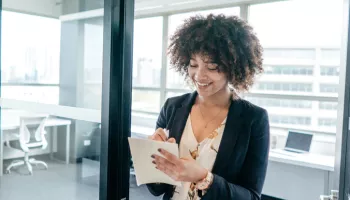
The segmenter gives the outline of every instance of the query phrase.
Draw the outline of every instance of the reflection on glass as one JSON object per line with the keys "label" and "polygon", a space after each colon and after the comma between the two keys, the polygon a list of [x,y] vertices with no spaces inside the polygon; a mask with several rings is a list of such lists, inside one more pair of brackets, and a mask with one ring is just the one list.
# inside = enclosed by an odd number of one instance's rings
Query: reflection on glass
{"label": "reflection on glass", "polygon": [[133,64],[133,86],[150,87],[160,87],[160,79],[162,59],[162,43],[163,17],[153,17],[155,18],[136,19],[134,25],[134,50],[133,57],[134,55]]}
{"label": "reflection on glass", "polygon": [[97,83],[102,84],[102,67],[103,61],[102,63],[103,57],[103,18],[93,18],[95,19],[85,20],[83,24],[84,26],[84,64],[84,82],[89,84],[90,83]]}
{"label": "reflection on glass", "polygon": [[132,110],[136,111],[153,112],[159,112],[160,110],[160,92],[156,91],[151,91],[135,90],[135,88],[132,92]]}
{"label": "reflection on glass", "polygon": [[[83,66],[84,74],[83,95],[79,97],[81,98],[77,104],[78,107],[93,109],[101,109],[102,82],[103,46],[103,18],[92,18],[94,19],[85,20],[78,23],[85,25],[84,26],[84,59],[84,64]],[[79,75],[76,76],[77,81],[81,81]],[[69,70],[66,68],[67,72]]]}
{"label": "reflection on glass", "polygon": [[71,106],[92,109],[101,109],[102,75],[103,53],[103,16],[94,18],[72,21],[66,21],[62,22],[61,33],[62,31],[61,40],[60,69],[60,98],[59,105]]}

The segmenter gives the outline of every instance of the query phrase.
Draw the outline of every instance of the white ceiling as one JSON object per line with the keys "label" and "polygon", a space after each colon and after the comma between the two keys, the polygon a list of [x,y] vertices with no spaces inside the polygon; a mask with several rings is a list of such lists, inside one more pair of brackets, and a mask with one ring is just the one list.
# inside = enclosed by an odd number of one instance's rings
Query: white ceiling
{"label": "white ceiling", "polygon": [[[135,0],[135,12],[136,16],[155,15],[165,13],[172,13],[199,9],[223,7],[235,5],[242,3],[262,2],[271,1],[276,1],[274,0]],[[63,0],[4,0],[3,3],[3,8],[7,10],[11,10],[41,15],[47,16],[58,17],[62,14],[60,12]],[[103,1],[101,0],[90,0],[93,1]]]}
{"label": "white ceiling", "polygon": [[196,9],[201,8],[216,7],[221,6],[230,5],[247,2],[252,2],[252,0],[136,0],[135,5],[135,11],[140,13],[141,14],[145,13],[143,14],[162,12],[174,12],[184,10]]}

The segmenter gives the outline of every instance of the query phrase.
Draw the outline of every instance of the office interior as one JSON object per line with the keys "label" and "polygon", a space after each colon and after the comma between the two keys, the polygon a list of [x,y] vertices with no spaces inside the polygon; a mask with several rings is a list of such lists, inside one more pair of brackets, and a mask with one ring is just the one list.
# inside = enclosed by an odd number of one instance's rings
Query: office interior
{"label": "office interior", "polygon": [[[340,82],[344,66],[341,62],[343,27],[343,0],[236,0],[232,1],[188,0],[135,0],[133,66],[132,113],[131,133],[132,137],[145,138],[153,133],[159,111],[167,98],[193,91],[185,81],[170,68],[166,53],[168,38],[187,17],[197,14],[206,15],[210,13],[240,16],[251,24],[259,37],[264,48],[264,74],[258,78],[255,85],[249,93],[240,94],[244,98],[268,110],[271,129],[271,150],[262,199],[295,199],[302,200],[319,199],[320,195],[329,195],[339,180],[335,173],[336,147],[340,145],[336,135],[342,133],[339,111],[345,106],[339,104],[339,95],[344,87]],[[2,0],[1,35],[1,102],[0,169],[0,199],[13,200],[25,198],[29,200],[49,199],[53,200],[70,199],[99,200],[102,74],[104,33],[103,28],[103,0]],[[26,116],[38,119],[27,124],[28,130],[34,132],[38,129],[41,121],[45,120],[44,148],[31,149],[27,155],[21,145],[16,145],[24,129]],[[312,140],[307,153],[289,155],[276,150],[284,149],[290,131],[312,134]],[[130,182],[130,199],[160,199],[151,195],[145,186],[138,187],[131,167]],[[26,155],[31,162],[31,168],[25,164]]]}

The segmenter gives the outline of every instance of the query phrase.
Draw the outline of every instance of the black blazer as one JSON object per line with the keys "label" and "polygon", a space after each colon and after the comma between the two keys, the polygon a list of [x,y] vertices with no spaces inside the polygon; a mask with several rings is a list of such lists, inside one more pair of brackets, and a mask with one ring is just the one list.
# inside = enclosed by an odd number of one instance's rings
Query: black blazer
{"label": "black blazer", "polygon": [[[205,200],[223,200],[227,199],[242,200],[260,200],[268,163],[269,141],[269,127],[268,114],[264,109],[254,105],[242,99],[233,100],[230,106],[222,139],[212,171],[214,175],[213,183],[202,199]],[[166,101],[160,113],[156,126],[156,128],[167,128],[169,131],[169,136],[176,139],[177,144],[179,145],[186,122],[196,98],[197,92],[193,93],[171,98]],[[167,200],[171,198],[174,191],[174,187],[166,184],[147,184],[149,190],[153,195],[158,196],[164,194],[163,199]]]}

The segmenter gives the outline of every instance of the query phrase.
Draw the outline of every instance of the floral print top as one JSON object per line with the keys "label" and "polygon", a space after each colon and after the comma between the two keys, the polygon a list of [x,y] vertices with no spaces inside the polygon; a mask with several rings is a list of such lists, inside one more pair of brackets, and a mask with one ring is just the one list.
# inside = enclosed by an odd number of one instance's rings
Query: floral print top
{"label": "floral print top", "polygon": [[[226,119],[205,139],[202,142],[198,143],[193,132],[190,115],[186,123],[182,137],[180,143],[179,149],[179,153],[180,157],[191,157],[198,163],[209,171],[211,171],[213,167],[217,154],[222,137],[226,121]],[[194,183],[182,182],[182,186],[176,187],[173,195],[172,200],[200,200],[199,196]]]}

